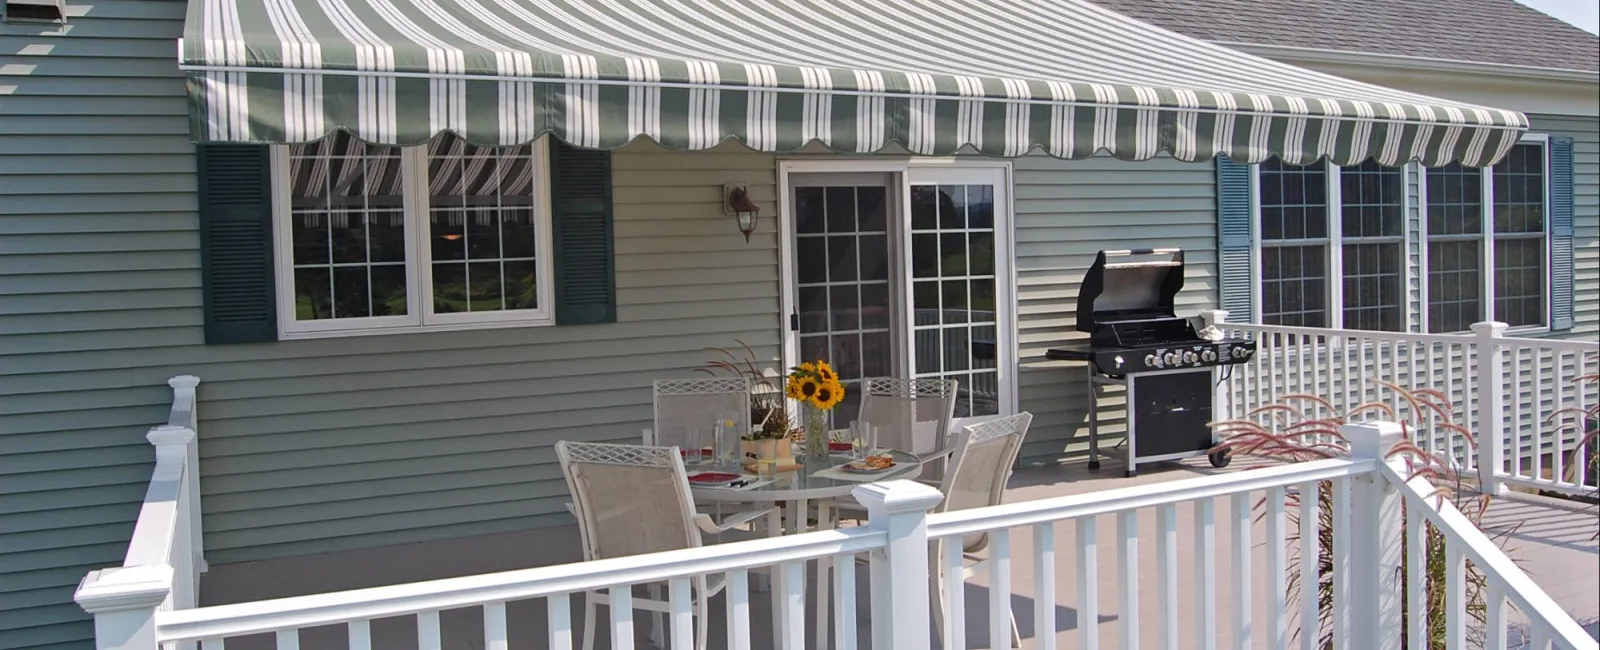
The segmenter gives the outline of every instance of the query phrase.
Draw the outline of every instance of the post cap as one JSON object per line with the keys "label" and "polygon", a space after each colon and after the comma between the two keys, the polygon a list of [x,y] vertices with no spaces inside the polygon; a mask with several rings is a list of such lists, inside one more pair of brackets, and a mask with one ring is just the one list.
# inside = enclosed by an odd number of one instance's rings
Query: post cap
{"label": "post cap", "polygon": [[196,434],[193,430],[187,427],[168,425],[159,425],[151,428],[147,434],[147,440],[153,445],[159,446],[168,445],[186,445],[195,438]]}
{"label": "post cap", "polygon": [[1382,459],[1403,438],[1404,428],[1399,423],[1386,421],[1373,421],[1340,425],[1339,432],[1350,445],[1352,459]]}
{"label": "post cap", "polygon": [[165,601],[172,589],[175,570],[169,565],[108,568],[89,572],[81,582],[73,598],[87,614],[106,612],[156,608]]}
{"label": "post cap", "polygon": [[169,386],[175,389],[194,389],[200,382],[199,378],[192,375],[181,375],[170,378],[168,381]]}
{"label": "post cap", "polygon": [[1469,328],[1474,332],[1480,334],[1487,334],[1495,336],[1503,335],[1509,328],[1507,323],[1496,321],[1486,321],[1474,323]]}
{"label": "post cap", "polygon": [[940,503],[945,496],[938,489],[910,480],[897,480],[856,486],[852,491],[852,496],[868,510],[870,516],[901,514],[915,512],[926,512]]}

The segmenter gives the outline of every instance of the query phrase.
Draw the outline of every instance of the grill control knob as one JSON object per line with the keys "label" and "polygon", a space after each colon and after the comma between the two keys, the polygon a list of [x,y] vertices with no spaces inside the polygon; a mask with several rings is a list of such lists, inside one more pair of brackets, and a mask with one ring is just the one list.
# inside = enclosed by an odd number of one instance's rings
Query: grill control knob
{"label": "grill control knob", "polygon": [[1217,360],[1217,356],[1216,352],[1210,349],[1207,349],[1202,352],[1202,359],[1206,362],[1213,362]]}
{"label": "grill control knob", "polygon": [[1198,357],[1194,352],[1190,351],[1184,353],[1184,362],[1190,364],[1194,364]]}
{"label": "grill control knob", "polygon": [[1145,366],[1154,366],[1158,365],[1158,360],[1155,354],[1147,354],[1144,358]]}
{"label": "grill control knob", "polygon": [[1233,348],[1231,351],[1231,356],[1236,359],[1241,358],[1244,356],[1243,348]]}

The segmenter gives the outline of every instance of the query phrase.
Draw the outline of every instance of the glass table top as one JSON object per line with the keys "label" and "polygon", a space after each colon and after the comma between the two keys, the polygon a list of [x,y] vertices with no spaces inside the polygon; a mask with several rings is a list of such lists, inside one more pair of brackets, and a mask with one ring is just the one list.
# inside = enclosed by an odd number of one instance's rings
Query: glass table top
{"label": "glass table top", "polygon": [[[917,457],[907,452],[890,450],[877,453],[890,455],[896,462],[895,466],[883,472],[867,475],[843,475],[837,468],[853,459],[843,454],[830,456],[828,463],[777,472],[772,479],[761,478],[755,485],[736,488],[691,486],[691,492],[698,499],[708,501],[751,502],[848,496],[854,487],[883,481],[912,478],[920,474],[922,463]],[[718,471],[714,466],[708,465],[685,465],[689,476],[708,471]],[[756,478],[753,471],[745,471],[744,481]],[[795,462],[804,464],[804,458],[797,457]]]}

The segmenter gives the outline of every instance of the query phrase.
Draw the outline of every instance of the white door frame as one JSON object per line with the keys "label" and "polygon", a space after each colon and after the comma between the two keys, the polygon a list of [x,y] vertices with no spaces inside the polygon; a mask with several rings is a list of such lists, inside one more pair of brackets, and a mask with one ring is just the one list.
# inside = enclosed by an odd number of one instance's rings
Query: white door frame
{"label": "white door frame", "polygon": [[[1017,317],[1013,175],[1012,163],[1008,161],[945,157],[935,158],[831,159],[809,157],[801,159],[779,159],[778,164],[778,206],[777,224],[780,249],[780,329],[782,333],[782,362],[784,369],[798,362],[799,352],[798,334],[790,326],[791,315],[796,313],[797,280],[794,267],[795,250],[791,174],[885,173],[892,174],[891,191],[898,195],[890,204],[895,213],[887,216],[900,225],[901,237],[909,237],[910,186],[921,178],[931,177],[956,181],[961,174],[979,170],[998,170],[1000,178],[996,184],[995,253],[997,288],[997,369],[1002,396],[1001,414],[1015,414],[1019,408]],[[899,266],[909,264],[906,241],[892,245],[904,259]],[[896,343],[908,357],[904,364],[909,371],[911,350],[908,341]],[[907,324],[894,326],[909,337],[911,328]],[[892,280],[892,286],[905,283],[903,276]],[[910,297],[902,294],[897,300],[908,302]]]}

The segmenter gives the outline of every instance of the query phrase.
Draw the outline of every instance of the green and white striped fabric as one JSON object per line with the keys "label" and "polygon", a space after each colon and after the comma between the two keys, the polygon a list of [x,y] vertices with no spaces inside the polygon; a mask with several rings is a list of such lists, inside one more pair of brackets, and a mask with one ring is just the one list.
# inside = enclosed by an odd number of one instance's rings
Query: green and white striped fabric
{"label": "green and white striped fabric", "polygon": [[970,147],[990,156],[1014,157],[1039,149],[1059,158],[1083,158],[1102,151],[1134,161],[1165,151],[1190,162],[1225,154],[1239,162],[1256,162],[1275,155],[1295,164],[1326,156],[1343,165],[1373,157],[1383,163],[1492,165],[1514,144],[1527,119],[1518,113],[1414,95],[1268,61],[1152,27],[1081,0],[321,0],[191,0],[179,63],[188,72],[195,138],[213,142],[305,142],[342,128],[374,144],[417,144],[447,130],[478,144],[521,144],[548,132],[579,147],[612,148],[644,136],[672,149],[705,149],[732,137],[759,151],[791,152],[817,140],[836,151],[868,154],[896,144],[917,155],[945,155]]}

